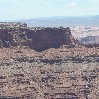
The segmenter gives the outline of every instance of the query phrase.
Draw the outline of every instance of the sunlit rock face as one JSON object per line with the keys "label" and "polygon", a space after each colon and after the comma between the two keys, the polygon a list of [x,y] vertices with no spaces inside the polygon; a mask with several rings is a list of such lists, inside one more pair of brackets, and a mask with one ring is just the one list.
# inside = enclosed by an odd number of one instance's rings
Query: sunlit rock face
{"label": "sunlit rock face", "polygon": [[58,28],[29,28],[25,26],[26,27],[21,26],[23,27],[19,26],[21,27],[14,27],[14,26],[11,28],[12,27],[8,28],[0,28],[0,47],[4,47],[8,48],[12,46],[12,47],[14,46],[15,47],[19,46],[20,47],[27,47],[33,49],[37,51],[41,51],[51,48],[58,48],[63,45],[74,45],[74,46],[76,45],[74,44],[78,42],[75,42],[74,38],[72,37],[71,32],[69,27],[65,28],[62,27]]}

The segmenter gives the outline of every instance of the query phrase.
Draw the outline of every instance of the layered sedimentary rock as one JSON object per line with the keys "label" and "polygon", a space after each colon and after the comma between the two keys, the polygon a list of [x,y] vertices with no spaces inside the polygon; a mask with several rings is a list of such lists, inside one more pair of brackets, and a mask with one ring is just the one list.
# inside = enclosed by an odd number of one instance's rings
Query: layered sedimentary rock
{"label": "layered sedimentary rock", "polygon": [[37,51],[41,51],[51,48],[58,48],[63,45],[75,46],[75,45],[79,43],[79,42],[74,39],[71,34],[70,28],[69,27],[65,28],[62,27],[58,28],[29,28],[25,26],[24,28],[22,24],[22,27],[5,28],[1,28],[0,31],[0,47],[8,47],[8,48],[12,46],[16,46],[17,48],[17,46],[21,47],[19,46],[24,47],[28,47]]}

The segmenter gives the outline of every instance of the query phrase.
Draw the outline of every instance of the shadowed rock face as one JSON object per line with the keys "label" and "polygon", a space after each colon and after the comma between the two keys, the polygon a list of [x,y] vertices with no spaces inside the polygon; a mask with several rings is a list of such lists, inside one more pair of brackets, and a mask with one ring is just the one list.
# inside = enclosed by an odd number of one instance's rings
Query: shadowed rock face
{"label": "shadowed rock face", "polygon": [[10,43],[13,41],[13,37],[11,35],[8,30],[4,29],[0,29],[0,43],[1,47],[10,47]]}
{"label": "shadowed rock face", "polygon": [[63,28],[65,29],[61,28],[47,28],[43,29],[35,31],[32,31],[28,30],[30,31],[26,33],[28,39],[29,39],[33,42],[29,42],[29,44],[30,48],[34,49],[38,51],[47,50],[45,49],[53,48],[57,48],[64,44],[70,44],[70,34],[71,36],[70,29],[68,28]]}
{"label": "shadowed rock face", "polygon": [[69,27],[65,28],[59,27],[61,28],[31,28],[33,29],[27,28],[18,28],[10,29],[12,28],[8,29],[0,29],[0,46],[3,47],[9,48],[9,47],[14,46],[25,47],[23,46],[28,47],[37,51],[41,51],[51,48],[58,48],[63,45],[68,45],[72,44],[75,45],[74,43],[74,39],[71,35],[70,29]]}

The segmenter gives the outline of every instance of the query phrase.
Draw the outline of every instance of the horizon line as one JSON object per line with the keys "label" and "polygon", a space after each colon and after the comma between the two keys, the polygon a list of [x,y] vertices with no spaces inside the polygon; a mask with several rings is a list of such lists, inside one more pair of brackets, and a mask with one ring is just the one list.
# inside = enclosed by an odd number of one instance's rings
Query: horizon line
{"label": "horizon line", "polygon": [[31,18],[33,17],[29,18],[24,18],[14,19],[8,20],[10,19],[5,20],[7,19],[0,19],[0,22],[7,21],[5,22],[11,21],[9,22],[13,22],[16,21],[14,22],[18,21],[22,21],[26,20],[37,19],[50,18],[60,17],[69,18],[70,17],[71,18],[75,17],[73,18],[80,17],[84,17],[95,16],[99,16],[99,15],[76,15],[78,16],[75,15],[73,16],[49,16],[41,17],[37,17]]}

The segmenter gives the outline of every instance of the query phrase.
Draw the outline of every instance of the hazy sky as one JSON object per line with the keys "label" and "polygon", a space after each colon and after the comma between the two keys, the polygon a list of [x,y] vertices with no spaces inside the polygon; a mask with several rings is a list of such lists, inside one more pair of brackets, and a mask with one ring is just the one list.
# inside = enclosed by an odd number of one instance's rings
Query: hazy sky
{"label": "hazy sky", "polygon": [[98,15],[99,13],[99,0],[0,0],[0,20],[4,20],[7,19],[5,20],[20,19],[24,19],[28,18],[26,19],[32,18],[43,17],[60,16],[73,16],[90,15]]}

